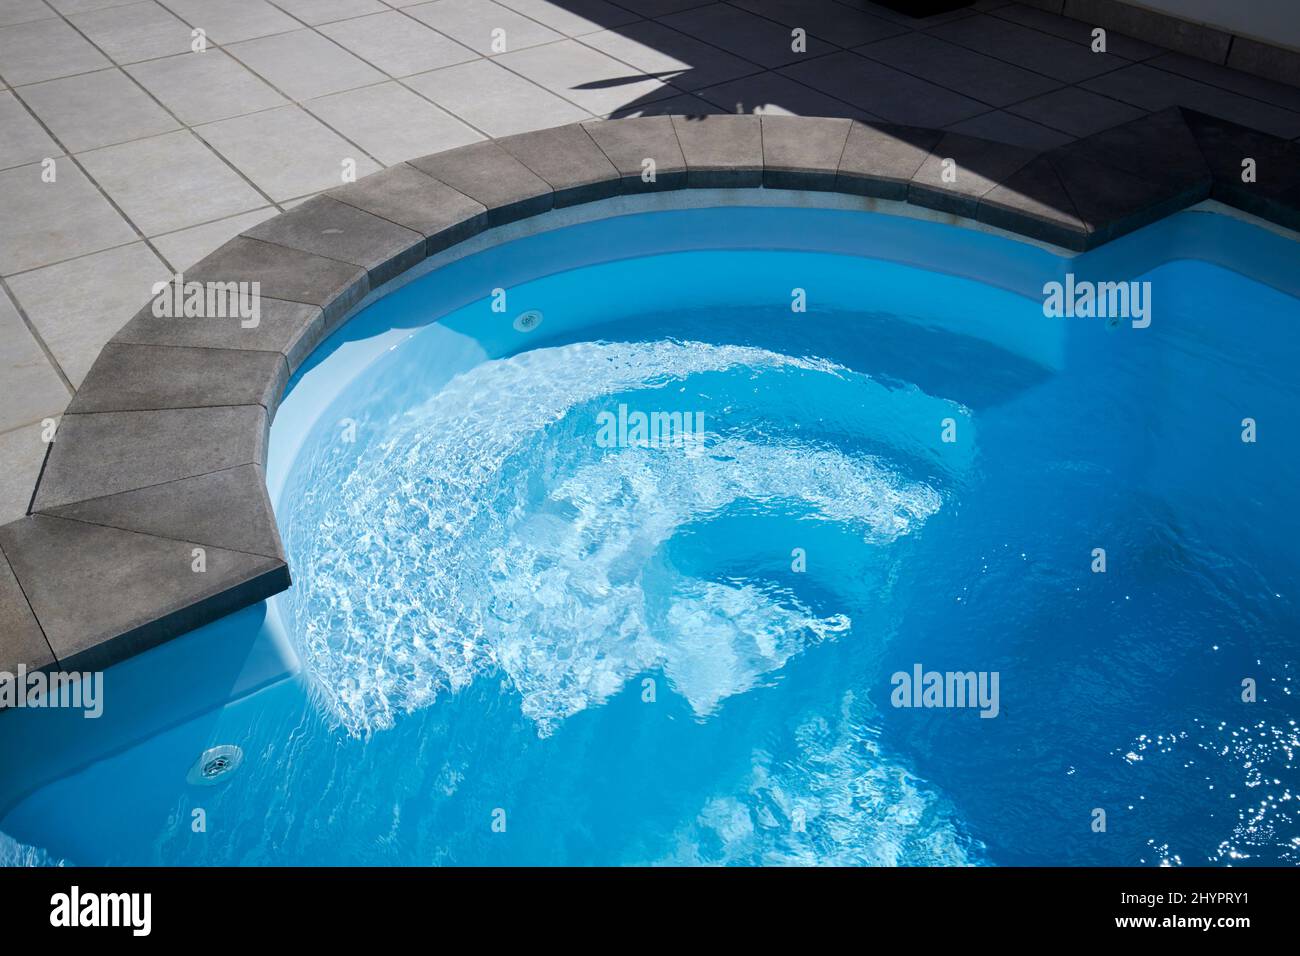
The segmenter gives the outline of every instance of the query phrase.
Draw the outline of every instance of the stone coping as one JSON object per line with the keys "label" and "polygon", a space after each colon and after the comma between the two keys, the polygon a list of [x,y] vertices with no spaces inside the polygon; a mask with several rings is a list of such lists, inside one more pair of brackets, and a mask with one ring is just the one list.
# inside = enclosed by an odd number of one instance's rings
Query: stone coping
{"label": "stone coping", "polygon": [[[26,517],[0,527],[0,669],[100,669],[287,588],[291,579],[265,484],[268,427],[288,379],[318,343],[339,326],[369,293],[435,254],[489,229],[565,206],[657,190],[730,187],[828,191],[900,201],[966,218],[1072,250],[1085,251],[1210,197],[1292,229],[1300,229],[1300,146],[1228,122],[1174,107],[1044,153],[936,130],[826,118],[774,116],[663,116],[579,123],[487,141],[406,162],[314,198],[233,238],[184,274],[185,281],[257,281],[261,291],[260,324],[245,329],[238,318],[159,319],[148,304],[105,346],[63,418]],[[1257,163],[1257,182],[1242,182],[1242,162],[1249,157]],[[642,177],[651,159],[655,178]]]}

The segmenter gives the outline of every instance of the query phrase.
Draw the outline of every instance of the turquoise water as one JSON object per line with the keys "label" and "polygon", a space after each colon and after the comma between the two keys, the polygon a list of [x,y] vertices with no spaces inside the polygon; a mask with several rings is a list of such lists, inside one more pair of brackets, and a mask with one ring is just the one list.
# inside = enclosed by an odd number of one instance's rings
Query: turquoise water
{"label": "turquoise water", "polygon": [[[1070,264],[1039,248],[943,226],[847,212],[741,209],[664,213],[572,227],[469,257],[377,301],[324,346],[295,380],[273,427],[268,477],[296,584],[285,594],[112,669],[101,721],[30,711],[0,717],[0,859],[18,862],[217,864],[1239,864],[1297,862],[1297,638],[1297,300],[1279,264],[1295,261],[1288,241],[1212,215],[1189,214]],[[1041,285],[1065,272],[1151,282],[1152,325],[1043,316]],[[996,718],[969,707],[895,708],[891,676],[915,668],[999,675]],[[602,420],[677,412],[704,433],[682,442],[604,441]],[[185,773],[209,746],[240,746],[244,763],[216,787],[190,786]],[[1240,440],[1245,417],[1257,421],[1257,442]],[[1258,700],[1242,702],[1242,679],[1256,681]]]}

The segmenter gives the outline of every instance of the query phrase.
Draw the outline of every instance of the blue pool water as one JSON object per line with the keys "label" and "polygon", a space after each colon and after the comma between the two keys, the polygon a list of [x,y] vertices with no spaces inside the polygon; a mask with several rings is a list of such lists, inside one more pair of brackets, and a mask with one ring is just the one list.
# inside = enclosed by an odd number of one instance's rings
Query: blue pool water
{"label": "blue pool water", "polygon": [[[1027,244],[939,225],[843,211],[734,209],[657,213],[570,227],[464,258],[379,300],[332,338],[297,376],[273,426],[268,478],[295,581],[289,592],[109,671],[103,719],[29,710],[0,716],[0,861],[93,864],[1292,864],[1300,860],[1297,576],[1300,319],[1288,240],[1218,216],[1191,212],[1071,262]],[[1151,282],[1151,325],[1043,316],[1041,286],[1065,274]],[[998,674],[997,716],[971,708],[896,708],[891,675],[915,668]],[[704,425],[702,441],[606,442],[601,421],[676,412]],[[218,786],[192,786],[185,774],[207,748],[238,745],[244,762]],[[1243,418],[1257,421],[1257,442],[1241,441]]]}

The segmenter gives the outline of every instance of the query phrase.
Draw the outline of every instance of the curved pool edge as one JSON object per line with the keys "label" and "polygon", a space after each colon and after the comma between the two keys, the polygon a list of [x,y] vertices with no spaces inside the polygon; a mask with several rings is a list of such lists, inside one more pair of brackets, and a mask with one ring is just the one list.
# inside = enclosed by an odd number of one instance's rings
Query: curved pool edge
{"label": "curved pool edge", "polygon": [[870,209],[891,201],[938,215],[951,224],[989,228],[1078,251],[1090,250],[1210,198],[1291,229],[1300,228],[1300,193],[1267,177],[1258,189],[1239,182],[1243,147],[1285,163],[1295,144],[1174,106],[1044,154],[942,131],[826,118],[757,116],[655,117],[580,123],[479,143],[410,161],[320,195],[239,235],[185,273],[185,283],[255,283],[261,309],[254,326],[229,316],[196,323],[156,317],[152,302],[106,345],[60,424],[26,517],[0,527],[0,670],[101,669],[288,588],[289,572],[265,485],[268,425],[289,378],[319,344],[361,308],[439,255],[504,227],[571,207],[675,190],[778,190],[851,196]]}

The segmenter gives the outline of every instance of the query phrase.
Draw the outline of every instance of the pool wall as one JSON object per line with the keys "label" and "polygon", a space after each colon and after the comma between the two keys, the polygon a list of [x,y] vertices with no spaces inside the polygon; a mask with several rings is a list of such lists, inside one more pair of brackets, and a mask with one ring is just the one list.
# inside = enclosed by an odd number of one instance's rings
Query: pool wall
{"label": "pool wall", "polygon": [[[941,131],[837,119],[763,116],[655,117],[574,124],[476,144],[410,161],[327,193],[249,229],[185,273],[185,283],[257,283],[260,316],[157,317],[159,299],[145,306],[104,348],[58,428],[26,517],[0,527],[0,670],[98,670],[286,589],[291,581],[265,482],[268,428],[286,384],[317,346],[376,297],[440,264],[520,235],[521,222],[567,225],[576,206],[615,216],[701,196],[715,190],[750,191],[787,205],[829,205],[880,211],[908,209],[950,225],[1000,231],[1056,247],[1057,257],[1094,249],[1189,206],[1213,199],[1289,229],[1300,229],[1300,147],[1203,114],[1174,107],[1043,154]],[[1099,274],[1118,279],[1133,266],[1120,252],[1089,257]],[[963,260],[948,267],[984,279],[991,263]],[[1258,180],[1242,182],[1243,159],[1256,159]]]}

